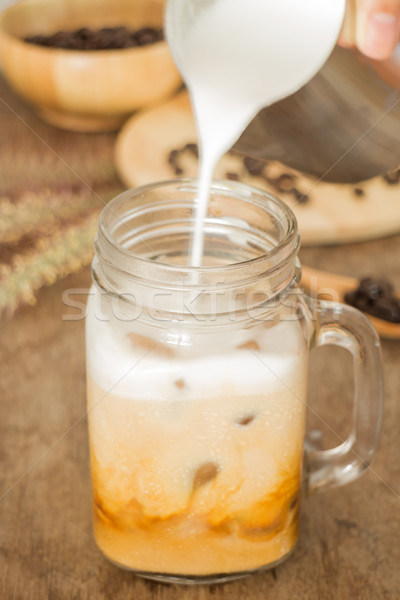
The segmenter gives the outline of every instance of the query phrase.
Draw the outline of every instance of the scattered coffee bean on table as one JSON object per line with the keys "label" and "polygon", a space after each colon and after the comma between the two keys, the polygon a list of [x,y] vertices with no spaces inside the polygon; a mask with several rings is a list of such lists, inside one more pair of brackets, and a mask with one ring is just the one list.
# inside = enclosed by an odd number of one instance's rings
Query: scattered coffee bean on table
{"label": "scattered coffee bean on table", "polygon": [[278,191],[282,192],[291,193],[293,190],[296,179],[295,175],[286,172],[281,174],[275,178],[267,178],[267,182],[273,185]]}
{"label": "scattered coffee bean on table", "polygon": [[268,175],[264,175],[264,178],[267,183],[273,186],[278,193],[287,194],[292,195],[298,204],[307,204],[310,200],[310,196],[306,193],[301,192],[294,184],[295,184],[297,178],[296,175],[289,173],[285,172],[277,177],[269,177]]}
{"label": "scattered coffee bean on table", "polygon": [[173,168],[175,175],[179,176],[183,174],[183,170],[181,166],[179,164],[179,160],[181,153],[181,151],[177,149],[172,149],[174,150],[171,150],[168,156],[168,164]]}
{"label": "scattered coffee bean on table", "polygon": [[198,145],[194,143],[187,143],[185,146],[179,149],[175,149],[171,150],[168,156],[168,164],[170,164],[174,171],[176,176],[180,176],[184,174],[184,169],[180,165],[180,157],[185,154],[188,154],[197,159],[199,155]]}
{"label": "scattered coffee bean on table", "polygon": [[117,27],[107,27],[100,29],[92,29],[85,27],[79,29],[75,31],[59,31],[51,35],[36,35],[24,38],[25,42],[48,47],[73,50],[93,50],[122,49],[136,47],[140,47],[153,44],[164,39],[163,30],[150,27],[144,27],[137,30],[130,30],[123,26]]}
{"label": "scattered coffee bean on table", "polygon": [[361,280],[357,289],[345,294],[345,301],[349,304],[371,315],[390,322],[400,323],[400,300],[395,296],[393,287],[388,281],[381,279],[376,279],[369,277]]}
{"label": "scattered coffee bean on table", "polygon": [[239,174],[235,172],[227,172],[226,175],[226,179],[233,181],[239,181],[240,179]]}
{"label": "scattered coffee bean on table", "polygon": [[244,165],[250,175],[257,176],[258,176],[262,175],[264,167],[266,166],[266,162],[250,157],[246,156],[243,160]]}
{"label": "scattered coffee bean on table", "polygon": [[309,202],[310,198],[308,194],[302,192],[295,187],[294,187],[292,191],[292,193],[299,204],[306,204]]}
{"label": "scattered coffee bean on table", "polygon": [[[252,176],[259,176],[263,178],[267,184],[272,185],[278,193],[293,195],[298,204],[303,205],[309,203],[311,197],[306,193],[304,193],[294,185],[297,178],[293,173],[284,172],[276,177],[269,177],[265,172],[268,162],[253,158],[253,157],[246,156],[241,158],[243,164],[248,174]],[[184,170],[181,165],[181,157],[186,154],[191,156],[197,159],[199,155],[198,145],[195,143],[188,143],[180,149],[173,149],[170,151],[167,159],[168,163],[173,169],[176,176],[180,176],[184,175]],[[234,181],[241,181],[241,177],[238,172],[230,171],[225,174],[226,179]],[[237,152],[232,150],[230,154],[236,156],[240,156]]]}
{"label": "scattered coffee bean on table", "polygon": [[396,185],[400,183],[400,169],[397,169],[397,170],[387,173],[383,176],[386,182],[391,185]]}
{"label": "scattered coffee bean on table", "polygon": [[198,145],[195,143],[188,143],[184,146],[183,151],[183,152],[187,151],[193,155],[194,157],[198,159],[199,158],[199,154]]}

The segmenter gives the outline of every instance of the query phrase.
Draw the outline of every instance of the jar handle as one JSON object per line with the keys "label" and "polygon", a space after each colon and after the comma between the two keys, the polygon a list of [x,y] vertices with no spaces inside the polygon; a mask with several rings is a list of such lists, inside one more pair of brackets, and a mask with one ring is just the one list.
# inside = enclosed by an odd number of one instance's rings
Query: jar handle
{"label": "jar handle", "polygon": [[309,494],[322,488],[343,485],[359,477],[368,466],[377,447],[382,417],[383,401],[382,366],[379,338],[368,318],[359,311],[347,305],[324,301],[315,301],[316,319],[315,346],[337,345],[349,351],[353,357],[355,391],[354,397],[352,430],[348,438],[339,446],[327,450],[307,449],[305,454],[306,478],[307,490]]}

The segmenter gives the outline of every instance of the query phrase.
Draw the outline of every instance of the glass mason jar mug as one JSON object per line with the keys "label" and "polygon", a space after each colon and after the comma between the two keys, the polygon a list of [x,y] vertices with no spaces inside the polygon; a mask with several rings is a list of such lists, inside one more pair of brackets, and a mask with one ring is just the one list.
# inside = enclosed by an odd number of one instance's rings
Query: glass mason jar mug
{"label": "glass mason jar mug", "polygon": [[[93,268],[94,283],[88,304],[87,335],[88,402],[95,536],[100,549],[113,562],[149,578],[190,583],[224,581],[276,565],[292,552],[298,536],[300,496],[323,487],[347,483],[364,472],[376,447],[380,427],[382,399],[379,340],[368,320],[354,308],[334,303],[310,301],[299,288],[300,267],[297,258],[299,236],[294,215],[282,202],[266,193],[234,182],[213,183],[206,224],[203,267],[187,267],[194,224],[197,184],[190,180],[171,180],[128,191],[109,203],[100,217]],[[304,450],[308,357],[311,346],[333,343],[347,348],[354,358],[355,392],[351,437],[336,448],[326,451]]]}

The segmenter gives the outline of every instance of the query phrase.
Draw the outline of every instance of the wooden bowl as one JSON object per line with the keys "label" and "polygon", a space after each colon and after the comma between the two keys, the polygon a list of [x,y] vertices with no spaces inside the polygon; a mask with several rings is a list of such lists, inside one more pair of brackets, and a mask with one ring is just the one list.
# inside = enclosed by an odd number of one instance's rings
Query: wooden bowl
{"label": "wooden bowl", "polygon": [[5,77],[18,94],[34,106],[43,119],[62,128],[83,131],[108,131],[118,129],[128,115],[137,109],[163,101],[181,85],[181,78],[173,62],[166,42],[162,41],[145,46],[122,49],[92,50],[70,50],[40,46],[22,41],[26,37],[36,35],[49,35],[61,30],[74,31],[82,27],[97,28],[122,26],[135,30],[147,26],[159,28],[163,26],[164,1],[160,0],[24,0],[2,12],[0,19],[0,59]]}

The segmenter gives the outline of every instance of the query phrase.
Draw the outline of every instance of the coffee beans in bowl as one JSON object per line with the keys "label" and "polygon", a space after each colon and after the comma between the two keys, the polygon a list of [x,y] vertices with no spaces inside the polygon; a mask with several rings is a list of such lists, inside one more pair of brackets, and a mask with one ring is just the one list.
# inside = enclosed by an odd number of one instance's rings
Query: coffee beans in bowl
{"label": "coffee beans in bowl", "polygon": [[148,45],[155,43],[164,39],[163,29],[158,28],[144,27],[134,32],[123,26],[118,27],[106,27],[96,30],[85,27],[83,27],[75,31],[59,31],[54,34],[48,35],[35,35],[30,37],[26,37],[24,41],[30,43],[48,47],[61,48],[73,50],[107,50],[129,48]]}
{"label": "coffee beans in bowl", "polygon": [[0,18],[0,59],[5,77],[16,92],[34,107],[39,115],[50,123],[68,129],[84,131],[104,131],[117,129],[131,113],[138,109],[161,102],[174,93],[182,82],[163,36],[164,1],[159,0],[23,0],[4,11]]}

